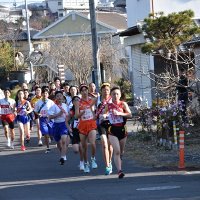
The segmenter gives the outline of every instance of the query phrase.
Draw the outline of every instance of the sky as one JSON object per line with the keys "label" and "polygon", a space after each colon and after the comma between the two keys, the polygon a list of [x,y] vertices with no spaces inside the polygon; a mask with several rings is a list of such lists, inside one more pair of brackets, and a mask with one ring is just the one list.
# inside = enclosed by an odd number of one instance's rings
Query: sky
{"label": "sky", "polygon": [[[13,6],[14,2],[16,2],[17,6],[25,3],[25,0],[0,0],[0,5],[11,6]],[[30,3],[38,2],[42,2],[44,0],[27,0],[28,5]]]}

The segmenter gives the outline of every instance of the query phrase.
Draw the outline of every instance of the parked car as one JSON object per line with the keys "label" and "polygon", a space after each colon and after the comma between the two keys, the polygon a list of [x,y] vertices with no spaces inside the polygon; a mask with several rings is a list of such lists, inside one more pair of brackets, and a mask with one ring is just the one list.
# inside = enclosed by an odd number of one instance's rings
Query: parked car
{"label": "parked car", "polygon": [[1,88],[3,89],[8,88],[12,90],[13,89],[18,85],[19,85],[19,81],[17,80],[11,80],[9,81],[8,81],[4,83],[1,84]]}

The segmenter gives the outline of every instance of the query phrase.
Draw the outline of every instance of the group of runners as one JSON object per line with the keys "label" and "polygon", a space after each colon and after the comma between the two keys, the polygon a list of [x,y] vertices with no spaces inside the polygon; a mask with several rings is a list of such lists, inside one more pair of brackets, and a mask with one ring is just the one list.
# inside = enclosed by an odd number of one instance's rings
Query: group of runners
{"label": "group of runners", "polygon": [[[75,85],[70,85],[66,82],[61,84],[59,77],[55,77],[54,82],[49,82],[49,85],[41,87],[35,83],[33,84],[30,93],[27,84],[23,83],[21,88],[17,93],[15,100],[10,97],[12,92],[8,89],[4,89],[4,98],[0,99],[0,115],[6,138],[8,147],[14,149],[15,132],[14,129],[15,122],[17,122],[20,134],[20,138],[21,152],[26,150],[25,144],[30,142],[31,136],[31,131],[35,122],[37,128],[38,146],[46,145],[46,149],[45,153],[51,152],[50,145],[50,141],[55,139],[60,155],[59,161],[61,165],[65,164],[68,147],[71,141],[73,151],[79,155],[80,159],[80,169],[89,174],[91,168],[94,169],[98,168],[96,160],[96,138],[97,132],[100,136],[102,147],[102,152],[105,165],[105,175],[112,174],[112,157],[118,172],[118,178],[123,178],[125,174],[122,170],[122,158],[127,137],[126,123],[126,119],[131,117],[131,112],[126,102],[120,100],[121,96],[121,92],[119,87],[115,87],[111,88],[109,83],[103,83],[100,88],[100,94],[96,91],[96,87],[94,83],[86,84],[81,84],[79,87]],[[88,158],[88,147],[91,147],[91,159]]]}

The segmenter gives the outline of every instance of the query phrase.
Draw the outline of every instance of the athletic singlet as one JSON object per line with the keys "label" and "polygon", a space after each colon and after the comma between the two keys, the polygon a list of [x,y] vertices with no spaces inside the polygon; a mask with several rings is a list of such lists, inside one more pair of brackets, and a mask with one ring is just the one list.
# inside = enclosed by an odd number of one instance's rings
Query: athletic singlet
{"label": "athletic singlet", "polygon": [[123,102],[121,101],[120,100],[119,104],[109,103],[108,106],[108,119],[111,124],[122,124],[124,121],[122,116],[114,115],[114,110],[118,111],[119,112],[124,112],[123,107]]}
{"label": "athletic singlet", "polygon": [[63,114],[58,117],[54,118],[54,122],[57,123],[65,122],[66,118],[68,115],[68,110],[67,105],[63,103],[60,105],[58,105],[54,103],[55,104],[51,106],[48,111],[48,115],[54,115],[60,113],[61,109],[63,112]]}
{"label": "athletic singlet", "polygon": [[48,111],[54,104],[54,102],[52,100],[48,99],[45,100],[45,103],[41,98],[40,100],[36,102],[34,110],[37,114],[38,110],[41,115],[41,117],[47,117],[48,115]]}
{"label": "athletic singlet", "polygon": [[27,108],[27,101],[25,100],[22,102],[18,102],[17,109],[17,115],[24,116],[28,115],[26,114]]}
{"label": "athletic singlet", "polygon": [[5,115],[13,113],[12,107],[13,109],[15,102],[15,100],[10,98],[8,99],[7,99],[3,98],[5,99],[0,99],[0,113],[1,115]]}
{"label": "athletic singlet", "polygon": [[31,105],[34,109],[36,103],[41,99],[43,98],[41,97],[34,96],[31,100]]}
{"label": "athletic singlet", "polygon": [[104,114],[106,113],[106,106],[110,103],[112,103],[112,98],[111,97],[107,97],[109,98],[102,101],[98,104],[98,108],[97,113],[100,112],[99,115],[99,121],[100,123],[104,121],[107,121],[108,119],[108,117],[104,118],[103,115]]}
{"label": "athletic singlet", "polygon": [[94,118],[93,112],[91,106],[91,105],[93,102],[93,101],[90,97],[88,101],[86,101],[82,99],[80,100],[79,111],[82,112],[85,110],[84,114],[81,116],[80,121],[84,121],[93,120]]}

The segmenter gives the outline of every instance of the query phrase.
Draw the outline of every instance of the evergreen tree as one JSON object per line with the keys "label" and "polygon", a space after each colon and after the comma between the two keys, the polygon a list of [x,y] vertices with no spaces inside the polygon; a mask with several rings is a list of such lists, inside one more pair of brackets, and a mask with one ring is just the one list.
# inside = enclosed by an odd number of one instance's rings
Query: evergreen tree
{"label": "evergreen tree", "polygon": [[172,13],[166,16],[162,13],[153,14],[149,15],[149,17],[144,20],[145,23],[142,28],[148,39],[148,42],[143,46],[142,51],[145,53],[150,53],[153,51],[158,51],[162,49],[163,53],[168,53],[170,50],[172,53],[177,51],[177,47],[181,44],[185,42],[186,42],[194,37],[194,35],[200,32],[200,28],[195,24],[192,18],[194,17],[194,12],[191,10],[188,10],[177,13]]}
{"label": "evergreen tree", "polygon": [[146,39],[146,43],[142,47],[142,53],[151,53],[152,55],[156,55],[161,56],[166,63],[166,67],[163,67],[165,71],[160,74],[155,75],[156,89],[157,91],[161,91],[162,95],[166,95],[167,98],[173,98],[176,93],[175,88],[177,87],[179,75],[179,70],[183,68],[187,68],[187,70],[195,68],[195,64],[192,58],[192,47],[189,48],[184,44],[188,41],[192,39],[198,34],[200,33],[200,29],[195,23],[193,19],[195,13],[191,10],[188,10],[176,13],[172,13],[168,15],[164,15],[163,13],[150,14],[148,18],[145,19],[142,28],[143,33]]}
{"label": "evergreen tree", "polygon": [[11,43],[5,42],[3,42],[0,46],[0,65],[1,71],[4,71],[7,76],[12,69],[14,65],[14,59],[13,50],[10,44]]}

